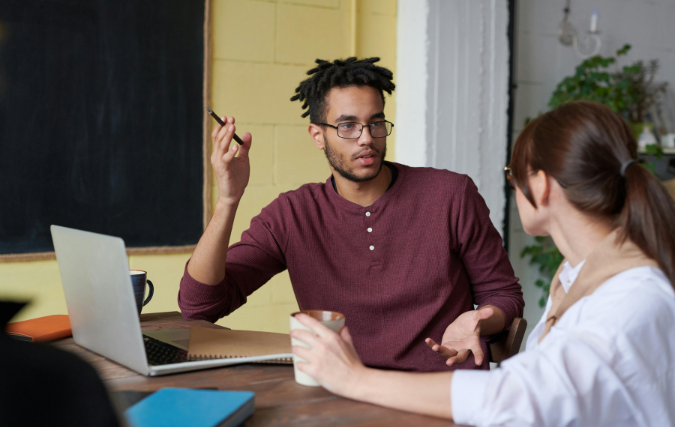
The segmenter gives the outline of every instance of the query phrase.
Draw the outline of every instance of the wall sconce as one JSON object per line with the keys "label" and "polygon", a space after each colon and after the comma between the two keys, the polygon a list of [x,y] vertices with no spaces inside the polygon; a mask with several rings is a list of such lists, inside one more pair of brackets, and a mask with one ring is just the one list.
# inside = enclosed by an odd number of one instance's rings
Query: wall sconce
{"label": "wall sconce", "polygon": [[566,6],[564,10],[564,17],[558,28],[558,38],[561,44],[568,46],[572,46],[577,56],[582,59],[586,59],[595,56],[600,52],[601,46],[601,40],[598,35],[599,33],[597,29],[598,17],[597,9],[594,8],[593,14],[591,16],[591,22],[589,31],[587,37],[580,38],[576,29],[568,20],[570,9],[570,0],[567,0]]}

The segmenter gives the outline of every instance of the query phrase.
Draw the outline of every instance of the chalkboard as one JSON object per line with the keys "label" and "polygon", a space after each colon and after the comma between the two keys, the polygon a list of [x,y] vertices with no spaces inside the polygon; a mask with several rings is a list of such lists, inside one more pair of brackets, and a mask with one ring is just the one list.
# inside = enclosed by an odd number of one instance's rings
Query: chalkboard
{"label": "chalkboard", "polygon": [[203,232],[204,154],[203,150],[204,104],[205,0],[1,0],[0,8],[0,255],[54,251],[48,226],[55,224],[122,237],[129,248],[194,245]]}

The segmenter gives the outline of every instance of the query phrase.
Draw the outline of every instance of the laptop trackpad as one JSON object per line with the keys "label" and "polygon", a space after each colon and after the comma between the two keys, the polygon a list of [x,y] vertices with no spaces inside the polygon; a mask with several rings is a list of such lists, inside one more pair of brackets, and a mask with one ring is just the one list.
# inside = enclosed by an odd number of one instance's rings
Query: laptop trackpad
{"label": "laptop trackpad", "polygon": [[167,330],[149,331],[143,331],[143,334],[163,342],[177,347],[184,350],[188,351],[189,347],[190,333],[190,329],[165,329]]}

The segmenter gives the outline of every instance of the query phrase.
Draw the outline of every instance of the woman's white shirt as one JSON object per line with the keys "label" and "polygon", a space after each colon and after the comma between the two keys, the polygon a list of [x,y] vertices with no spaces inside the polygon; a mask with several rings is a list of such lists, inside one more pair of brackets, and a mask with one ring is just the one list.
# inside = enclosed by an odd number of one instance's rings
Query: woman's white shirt
{"label": "woman's white shirt", "polygon": [[[492,371],[454,371],[451,388],[453,416],[456,423],[482,426],[675,426],[675,293],[669,281],[660,269],[649,267],[640,267],[625,271],[609,279],[591,295],[583,298],[568,309],[543,340],[539,343],[545,317],[551,305],[550,298],[542,320],[537,324],[527,341],[526,351],[503,362],[500,368]],[[566,292],[574,282],[582,264],[575,267],[565,266],[559,277]]]}
{"label": "woman's white shirt", "polygon": [[[541,336],[545,328],[545,322],[552,305],[552,301],[550,295],[549,295],[543,315],[537,324],[532,330],[526,342],[526,349],[532,349],[536,347]],[[563,265],[563,269],[558,277],[566,293],[567,292],[576,279],[583,265],[585,264],[586,260],[582,260],[576,267],[572,267],[569,262],[565,261]]]}

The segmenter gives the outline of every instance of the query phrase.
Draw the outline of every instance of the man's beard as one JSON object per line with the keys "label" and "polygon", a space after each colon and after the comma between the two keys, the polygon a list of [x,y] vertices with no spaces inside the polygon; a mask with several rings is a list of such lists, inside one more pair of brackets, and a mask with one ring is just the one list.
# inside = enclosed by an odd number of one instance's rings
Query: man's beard
{"label": "man's beard", "polygon": [[345,165],[343,159],[331,149],[324,133],[324,141],[325,145],[324,152],[328,161],[332,168],[340,174],[344,178],[354,182],[363,182],[371,180],[378,176],[384,164],[384,159],[386,155],[386,143],[382,154],[379,167],[376,173],[371,176],[360,177],[355,175],[352,169],[348,169]]}

